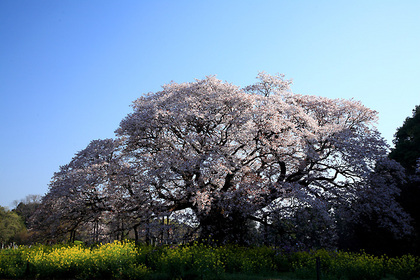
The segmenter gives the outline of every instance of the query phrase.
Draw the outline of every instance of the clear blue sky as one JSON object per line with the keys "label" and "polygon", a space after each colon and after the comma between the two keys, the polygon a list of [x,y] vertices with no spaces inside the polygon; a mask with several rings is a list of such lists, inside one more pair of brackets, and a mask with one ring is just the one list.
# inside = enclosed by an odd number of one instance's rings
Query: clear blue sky
{"label": "clear blue sky", "polygon": [[129,104],[144,93],[159,90],[160,86],[171,81],[187,82],[213,74],[219,78],[241,86],[253,83],[258,72],[281,73],[294,80],[293,92],[335,98],[353,98],[378,111],[380,118],[378,128],[390,144],[396,130],[420,101],[420,0],[370,1],[245,1],[146,1],[70,0],[50,1],[1,0],[0,5],[0,145],[2,149],[0,160],[0,205],[11,207],[14,200],[22,199],[29,194],[43,194],[47,192],[50,179],[60,166],[68,163],[76,152],[85,148],[91,140],[113,137],[121,119],[131,111]]}

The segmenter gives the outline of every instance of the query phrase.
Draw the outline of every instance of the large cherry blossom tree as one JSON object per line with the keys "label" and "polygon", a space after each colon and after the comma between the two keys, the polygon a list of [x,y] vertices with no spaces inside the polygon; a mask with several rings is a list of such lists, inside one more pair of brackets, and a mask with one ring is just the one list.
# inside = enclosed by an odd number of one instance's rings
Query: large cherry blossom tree
{"label": "large cherry blossom tree", "polygon": [[[164,85],[161,91],[143,96],[133,103],[133,112],[122,120],[116,132],[117,139],[94,140],[53,176],[48,193],[32,219],[39,228],[48,224],[51,234],[71,232],[73,239],[77,229],[91,228],[95,237],[102,230],[114,235],[133,228],[137,238],[139,233],[169,235],[171,224],[185,225],[182,230],[191,234],[189,229],[197,227],[202,241],[246,243],[250,222],[258,222],[267,242],[269,233],[290,229],[315,246],[326,246],[339,237],[338,231],[350,224],[362,224],[356,217],[375,217],[376,226],[389,229],[397,237],[410,230],[408,217],[394,200],[399,193],[396,180],[401,169],[397,163],[387,158],[388,147],[374,125],[378,114],[357,101],[296,94],[290,90],[291,82],[282,75],[271,76],[260,72],[257,83],[243,88],[221,81],[212,76],[189,83]],[[304,230],[299,225],[314,224]],[[314,238],[310,236],[319,233],[326,236]]]}
{"label": "large cherry blossom tree", "polygon": [[[149,196],[155,203],[154,211],[168,214],[188,209],[200,225],[202,239],[210,238],[223,242],[227,241],[244,242],[247,219],[268,223],[270,210],[290,207],[291,200],[296,205],[321,209],[326,214],[339,211],[333,205],[352,205],[372,187],[369,183],[378,162],[386,161],[388,147],[374,125],[378,114],[357,101],[296,94],[290,90],[291,81],[285,79],[283,75],[272,76],[261,72],[256,84],[242,88],[211,77],[189,83],[173,83],[163,86],[161,91],[149,94],[136,100],[133,105],[133,112],[123,119],[116,133],[120,138],[123,158],[131,167],[133,179],[142,189],[147,188]],[[391,194],[382,199],[392,200],[395,190],[383,192]],[[374,186],[386,190],[390,185]]]}

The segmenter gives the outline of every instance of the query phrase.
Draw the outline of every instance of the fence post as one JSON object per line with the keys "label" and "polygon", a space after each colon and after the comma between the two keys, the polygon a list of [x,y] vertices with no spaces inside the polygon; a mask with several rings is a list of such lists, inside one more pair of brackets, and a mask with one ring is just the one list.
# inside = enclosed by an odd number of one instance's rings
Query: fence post
{"label": "fence post", "polygon": [[24,274],[25,276],[29,276],[30,274],[30,265],[29,260],[27,260],[26,265],[25,271]]}
{"label": "fence post", "polygon": [[320,256],[316,257],[316,266],[317,280],[320,280],[321,267],[320,264],[320,257],[318,257]]}

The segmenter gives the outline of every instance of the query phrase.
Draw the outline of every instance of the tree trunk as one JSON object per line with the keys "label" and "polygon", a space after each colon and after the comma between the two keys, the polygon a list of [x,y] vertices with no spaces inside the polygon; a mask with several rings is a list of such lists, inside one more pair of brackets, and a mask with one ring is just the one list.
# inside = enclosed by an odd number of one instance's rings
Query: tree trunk
{"label": "tree trunk", "polygon": [[150,221],[148,221],[146,225],[146,232],[145,241],[146,245],[151,245],[150,232]]}
{"label": "tree trunk", "polygon": [[246,237],[248,230],[247,231],[246,218],[239,211],[235,211],[225,216],[223,209],[214,207],[210,211],[209,213],[203,213],[198,216],[200,222],[201,230],[199,241],[203,243],[214,245],[219,245],[233,243],[243,245],[247,243]]}
{"label": "tree trunk", "polygon": [[139,242],[138,226],[139,225],[136,225],[133,227],[135,238],[135,243],[138,244]]}

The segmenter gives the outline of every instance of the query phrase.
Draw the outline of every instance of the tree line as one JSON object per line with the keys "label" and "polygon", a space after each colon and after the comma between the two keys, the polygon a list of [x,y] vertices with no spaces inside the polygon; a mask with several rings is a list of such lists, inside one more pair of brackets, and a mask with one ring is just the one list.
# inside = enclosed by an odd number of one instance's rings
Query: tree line
{"label": "tree line", "polygon": [[160,92],[146,94],[132,103],[133,111],[122,120],[114,139],[94,140],[54,174],[47,193],[29,219],[27,224],[33,240],[60,242],[65,240],[95,242],[129,238],[148,243],[178,243],[196,240],[217,245],[226,243],[271,245],[292,250],[318,248],[366,249],[376,253],[384,251],[395,253],[418,250],[418,207],[414,199],[419,189],[419,106],[395,134],[395,148],[389,154],[389,147],[376,128],[377,113],[357,101],[296,94],[290,88],[292,83],[282,75],[270,75],[259,73],[257,83],[242,88],[219,80],[213,76],[187,83],[172,83],[163,86]]}

